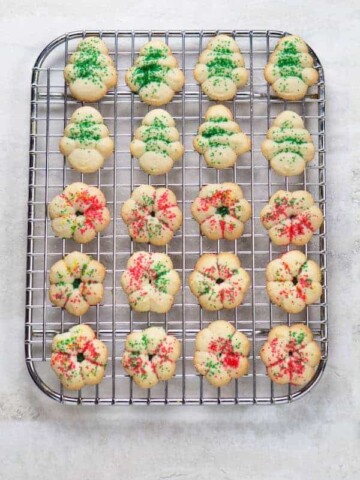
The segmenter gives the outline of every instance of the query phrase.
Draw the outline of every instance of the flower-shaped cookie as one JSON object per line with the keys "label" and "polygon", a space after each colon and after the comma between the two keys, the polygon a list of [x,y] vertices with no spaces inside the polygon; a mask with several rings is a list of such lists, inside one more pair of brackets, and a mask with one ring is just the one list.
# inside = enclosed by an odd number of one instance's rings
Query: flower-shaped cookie
{"label": "flower-shaped cookie", "polygon": [[290,383],[297,386],[304,386],[314,377],[317,365],[319,364],[321,357],[321,352],[319,346],[313,339],[312,331],[306,325],[299,323],[291,326],[283,325],[277,326],[271,329],[267,339],[260,351],[260,355],[261,359],[267,368],[267,372],[272,381],[279,384],[286,384]]}
{"label": "flower-shaped cookie", "polygon": [[87,325],[81,324],[73,327],[66,333],[56,335],[52,342],[51,366],[57,376],[64,387],[69,390],[79,390],[87,385],[95,385],[100,383],[104,377],[108,354],[106,345],[101,341],[97,339],[94,331]]}
{"label": "flower-shaped cookie", "polygon": [[105,159],[112,155],[113,149],[113,142],[109,135],[108,129],[104,124],[102,115],[95,109],[86,105],[76,110],[71,117],[70,122],[65,128],[64,135],[61,139],[59,145],[61,153],[65,156],[72,167],[76,170],[83,173],[90,173],[95,172],[102,167]]}
{"label": "flower-shaped cookie", "polygon": [[234,326],[228,322],[223,320],[218,320],[211,323],[208,327],[201,330],[196,337],[195,344],[194,365],[197,371],[207,379],[210,384],[216,387],[221,387],[226,385],[233,379],[237,379],[247,374],[249,365],[248,358],[250,350],[250,343],[246,335],[236,330]]}
{"label": "flower-shaped cookie", "polygon": [[173,264],[171,260],[166,254],[138,251],[132,255],[128,261],[126,269],[122,275],[121,280],[121,285],[128,297],[129,304],[135,311],[146,312],[150,311],[158,313],[166,313],[172,306],[174,302],[174,298],[180,287],[180,279],[178,274],[173,268]]}
{"label": "flower-shaped cookie", "polygon": [[309,242],[314,232],[319,229],[323,222],[323,216],[321,210],[314,204],[314,200],[311,194],[306,191],[296,191],[292,192],[279,190],[270,199],[268,204],[264,207],[260,213],[260,218],[263,225],[267,230],[271,240],[277,245],[286,245],[291,244],[301,246]]}
{"label": "flower-shaped cookie", "polygon": [[248,79],[248,73],[245,67],[245,63],[242,55],[240,49],[234,39],[226,35],[222,34],[211,39],[206,48],[201,54],[194,70],[194,77],[197,82],[201,84],[202,91],[211,99],[221,101],[230,100],[236,95],[237,89],[245,85]]}
{"label": "flower-shaped cookie", "polygon": [[136,129],[134,138],[130,145],[130,151],[133,156],[139,159],[140,166],[144,171],[150,175],[159,175],[164,174],[171,170],[175,162],[181,158],[184,152],[184,148],[179,139],[180,137],[175,125],[175,121],[169,113],[161,109],[154,109],[145,116],[142,121],[142,126]]}
{"label": "flower-shaped cookie", "polygon": [[314,261],[308,260],[305,254],[299,251],[292,250],[269,263],[266,269],[266,286],[269,297],[275,304],[281,307],[286,311],[293,314],[301,312],[306,306],[315,302],[319,299],[322,293],[321,278],[321,271],[318,264]]}
{"label": "flower-shaped cookie", "polygon": [[172,99],[176,92],[180,91],[184,85],[185,79],[183,72],[178,67],[178,63],[171,50],[165,43],[160,40],[152,40],[144,45],[141,49],[135,63],[126,73],[125,80],[130,89],[134,92],[138,92],[140,97],[145,103],[155,106],[160,106],[169,103]]}
{"label": "flower-shaped cookie", "polygon": [[220,169],[231,167],[235,164],[237,157],[251,150],[251,141],[249,137],[243,133],[239,125],[233,121],[233,117],[231,111],[223,105],[216,105],[209,108],[205,115],[205,121],[199,128],[198,133],[193,142],[194,148],[203,155],[208,166]]}
{"label": "flower-shaped cookie", "polygon": [[69,62],[64,69],[64,77],[70,89],[72,96],[81,101],[90,102],[94,102],[99,100],[106,95],[107,91],[116,85],[117,81],[117,73],[113,61],[109,55],[109,50],[105,43],[98,37],[88,37],[80,41],[75,52],[70,58]]}
{"label": "flower-shaped cookie", "polygon": [[129,334],[126,340],[125,349],[122,359],[122,364],[125,370],[133,379],[138,386],[142,388],[150,388],[156,385],[160,381],[165,381],[169,380],[175,375],[176,367],[176,362],[181,354],[181,346],[178,340],[174,336],[166,334],[165,330],[161,327],[150,327],[142,331],[133,332]]}
{"label": "flower-shaped cookie", "polygon": [[202,255],[196,263],[194,271],[189,275],[189,284],[191,292],[196,296],[201,307],[207,310],[214,311],[222,309],[230,309],[238,307],[242,302],[247,291],[250,285],[250,278],[247,272],[241,266],[240,260],[234,253],[226,253],[212,254],[208,253]]}
{"label": "flower-shaped cookie", "polygon": [[269,62],[265,67],[264,74],[266,81],[271,84],[274,91],[277,96],[285,100],[295,101],[303,99],[308,91],[308,87],[314,85],[318,80],[318,73],[314,66],[314,62],[307,45],[300,37],[291,35],[283,38],[279,41],[273,53],[270,55]]}
{"label": "flower-shaped cookie", "polygon": [[128,228],[130,237],[135,241],[140,243],[144,243],[148,242],[154,245],[165,245],[172,239],[176,230],[181,226],[182,220],[182,214],[177,204],[176,196],[171,190],[164,188],[155,188],[150,185],[141,185],[134,190],[130,198],[122,205],[121,215]]}
{"label": "flower-shaped cookie", "polygon": [[95,237],[97,232],[101,232],[107,227],[110,222],[110,213],[106,206],[106,199],[102,192],[97,188],[80,182],[76,182],[66,187],[62,194],[58,195],[52,200],[48,206],[49,215],[52,220],[51,225],[53,230],[56,235],[62,238],[72,238],[78,243],[88,243]]}
{"label": "flower-shaped cookie", "polygon": [[202,188],[198,196],[192,204],[191,213],[200,226],[201,232],[208,238],[212,240],[217,240],[223,238],[230,240],[238,239],[243,233],[244,229],[244,223],[251,217],[251,206],[243,197],[243,193],[240,187],[234,183],[224,183],[222,184],[210,184]]}
{"label": "flower-shaped cookie", "polygon": [[271,166],[279,175],[288,176],[298,175],[302,173],[306,166],[307,162],[313,160],[315,153],[315,148],[310,133],[304,127],[303,121],[299,115],[291,111],[284,111],[277,116],[267,134],[267,138],[262,142],[261,149],[262,153],[269,162]]}
{"label": "flower-shaped cookie", "polygon": [[93,260],[86,254],[74,251],[51,266],[49,277],[50,282],[49,295],[50,301],[55,305],[66,309],[70,314],[80,316],[86,313],[91,305],[96,305],[102,300],[104,292],[103,283],[106,272],[105,268],[100,262]]}

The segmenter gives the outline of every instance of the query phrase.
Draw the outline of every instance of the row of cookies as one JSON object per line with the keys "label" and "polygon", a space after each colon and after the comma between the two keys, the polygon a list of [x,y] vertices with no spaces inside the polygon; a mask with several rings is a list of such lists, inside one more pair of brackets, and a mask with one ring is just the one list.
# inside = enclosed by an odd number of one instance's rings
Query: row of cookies
{"label": "row of cookies", "polygon": [[[185,82],[185,78],[172,51],[163,41],[156,39],[147,43],[141,48],[133,66],[126,71],[125,80],[130,89],[138,94],[145,103],[156,106],[163,105],[171,101],[175,93],[181,91]],[[248,82],[248,72],[245,67],[244,58],[235,40],[230,36],[222,34],[212,38],[202,52],[194,69],[194,78],[201,86],[202,90],[210,99],[221,101],[230,100],[235,97],[237,90]],[[81,101],[92,102],[100,100],[110,88],[117,86],[117,72],[107,46],[99,37],[88,37],[80,41],[64,70],[64,77],[69,86],[72,96]],[[314,66],[314,61],[305,42],[299,36],[289,35],[280,39],[264,70],[265,79],[271,85],[275,95],[286,100],[298,100],[304,98],[309,87],[318,82],[318,73]]]}
{"label": "row of cookies", "polygon": [[[300,387],[306,385],[314,376],[321,357],[320,347],[313,339],[312,331],[302,323],[290,326],[280,325],[271,329],[267,339],[260,349],[260,356],[272,381],[282,385],[290,383]],[[215,387],[223,387],[233,379],[238,379],[247,374],[249,367],[250,341],[244,333],[237,331],[231,323],[223,320],[216,320],[198,332],[195,339],[193,362],[198,373],[206,378],[209,383]],[[67,332],[55,336],[52,342],[51,367],[64,387],[69,390],[79,390],[85,386],[99,384],[105,376],[108,354],[105,343],[96,338],[95,332],[85,323],[73,327]],[[176,373],[176,363],[181,355],[181,344],[174,336],[170,335],[161,327],[150,327],[142,331],[132,332],[127,336],[121,362],[124,369],[140,388],[152,388],[161,381],[169,381]]]}

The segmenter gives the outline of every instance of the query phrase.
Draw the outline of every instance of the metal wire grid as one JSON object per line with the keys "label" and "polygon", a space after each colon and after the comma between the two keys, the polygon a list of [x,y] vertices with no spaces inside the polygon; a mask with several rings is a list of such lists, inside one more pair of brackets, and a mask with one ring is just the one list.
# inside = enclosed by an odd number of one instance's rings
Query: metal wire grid
{"label": "metal wire grid", "polygon": [[[315,54],[316,66],[319,72],[319,83],[311,89],[304,101],[288,104],[272,96],[262,74],[264,66],[277,41],[286,32],[233,30],[229,31],[86,31],[70,33],[55,40],[45,48],[35,63],[32,79],[27,274],[26,329],[25,345],[27,366],[32,377],[43,392],[62,403],[95,404],[260,404],[285,403],[300,397],[317,383],[324,369],[327,355],[326,245],[325,224],[304,249],[309,257],[319,262],[322,269],[324,292],[320,303],[308,307],[303,314],[289,315],[270,303],[265,291],[265,268],[267,263],[286,250],[272,245],[259,220],[259,212],[272,193],[281,188],[293,190],[304,188],[311,192],[325,215],[325,98],[323,69]],[[176,120],[185,148],[184,158],[165,176],[149,177],[139,168],[138,161],[130,156],[129,145],[135,130],[149,109],[124,84],[124,72],[132,65],[140,47],[152,37],[162,38],[171,47],[186,75],[186,83],[183,89],[166,108]],[[82,175],[69,168],[58,150],[58,142],[73,111],[80,106],[68,93],[62,77],[63,69],[80,38],[98,34],[108,44],[119,75],[118,86],[94,106],[101,112],[113,136],[115,146],[114,155],[98,173]],[[242,50],[250,76],[248,87],[241,90],[233,101],[225,102],[244,131],[252,137],[252,151],[240,158],[234,168],[221,171],[207,168],[203,159],[193,150],[192,141],[210,103],[193,80],[192,72],[197,59],[209,38],[219,33],[233,35]],[[316,377],[305,388],[279,387],[271,382],[259,357],[259,350],[271,327],[280,323],[291,324],[301,320],[311,327],[322,348],[322,358]],[[118,282],[130,254],[146,248],[150,251],[163,251],[171,257],[182,278],[182,289],[168,315],[141,314],[131,310]],[[85,388],[77,393],[65,392],[50,369],[50,345],[54,334],[65,331],[77,322],[84,322],[92,326],[110,350],[106,376],[99,386]],[[217,317],[229,320],[253,342],[248,375],[220,389],[213,388],[195,372],[192,362],[195,334]],[[129,239],[126,228],[119,216],[121,205],[135,187],[143,183],[169,187],[175,192],[184,216],[183,225],[170,244],[163,248],[136,244]],[[46,210],[47,203],[68,184],[79,180],[99,187],[105,194],[112,217],[111,226],[88,245],[80,245],[54,237]],[[104,301],[78,319],[51,305],[48,299],[48,271],[54,262],[76,249],[89,253],[107,267]],[[251,277],[251,286],[243,304],[235,310],[211,313],[202,310],[188,288],[188,275],[202,252],[235,251]],[[140,390],[124,372],[120,362],[126,336],[132,329],[142,329],[149,325],[163,326],[183,343],[183,353],[174,378],[147,391]],[[253,219],[247,223],[244,236],[236,241],[210,241],[200,235],[198,225],[191,219],[190,204],[205,183],[217,183],[232,180],[240,184],[253,209]],[[294,110],[302,116],[317,145],[316,158],[301,176],[284,179],[273,172],[260,152],[260,144],[274,118],[286,107]]]}

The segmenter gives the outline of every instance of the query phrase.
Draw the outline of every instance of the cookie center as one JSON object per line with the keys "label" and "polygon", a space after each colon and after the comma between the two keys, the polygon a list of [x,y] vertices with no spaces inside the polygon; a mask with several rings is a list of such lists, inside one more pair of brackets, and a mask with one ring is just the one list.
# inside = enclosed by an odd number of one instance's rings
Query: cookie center
{"label": "cookie center", "polygon": [[81,283],[81,279],[75,279],[73,283],[73,288],[75,289],[79,288],[79,287]]}
{"label": "cookie center", "polygon": [[229,208],[226,206],[221,206],[216,209],[216,213],[222,216],[223,218],[224,216],[229,214]]}
{"label": "cookie center", "polygon": [[77,356],[77,360],[79,363],[83,362],[85,358],[83,354],[84,353],[78,353]]}
{"label": "cookie center", "polygon": [[293,285],[296,286],[298,283],[298,278],[297,277],[293,277],[292,280]]}
{"label": "cookie center", "polygon": [[297,215],[293,214],[288,217],[290,220],[293,220],[297,217],[295,216]]}
{"label": "cookie center", "polygon": [[293,355],[293,351],[291,349],[288,353],[289,356],[291,357]]}
{"label": "cookie center", "polygon": [[219,277],[216,281],[217,284],[220,284],[224,282],[224,279],[220,278]]}
{"label": "cookie center", "polygon": [[155,213],[153,210],[150,214],[151,217],[155,217]]}

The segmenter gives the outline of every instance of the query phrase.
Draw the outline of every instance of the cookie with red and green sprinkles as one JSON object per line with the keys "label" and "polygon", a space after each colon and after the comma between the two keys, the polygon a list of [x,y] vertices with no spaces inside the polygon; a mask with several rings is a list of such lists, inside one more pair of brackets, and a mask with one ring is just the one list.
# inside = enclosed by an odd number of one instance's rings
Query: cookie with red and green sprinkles
{"label": "cookie with red and green sprinkles", "polygon": [[161,381],[168,381],[176,374],[176,362],[179,358],[181,354],[181,343],[172,335],[167,334],[162,327],[150,327],[142,331],[131,332],[127,337],[125,345],[125,350],[122,357],[122,364],[125,370],[139,387],[144,388],[152,388]]}
{"label": "cookie with red and green sprinkles", "polygon": [[88,385],[95,385],[100,383],[105,375],[108,353],[105,343],[96,338],[95,332],[87,325],[81,324],[73,327],[67,332],[55,336],[52,342],[51,349],[52,353],[51,358],[51,366],[54,372],[66,390],[79,390]]}
{"label": "cookie with red and green sprinkles", "polygon": [[72,315],[80,316],[85,314],[89,310],[90,306],[96,305],[101,302],[104,294],[103,282],[105,277],[106,272],[105,267],[99,262],[90,258],[90,256],[80,252],[74,251],[52,265],[49,275],[50,286],[49,289],[49,299],[53,305],[63,308]]}
{"label": "cookie with red and green sprinkles", "polygon": [[323,222],[323,216],[319,207],[314,204],[314,200],[312,196],[309,192],[302,190],[292,192],[280,190],[279,189],[270,199],[268,204],[260,211],[260,219],[263,225],[268,231],[269,236],[273,243],[280,246],[292,244],[298,246],[306,245],[310,240],[315,232],[319,229]]}
{"label": "cookie with red and green sprinkles", "polygon": [[133,92],[138,93],[142,101],[153,106],[160,106],[169,103],[173,98],[176,92],[180,92],[185,82],[184,74],[178,65],[177,60],[168,45],[159,39],[155,39],[147,43],[141,48],[133,66],[127,70],[125,77],[126,83]]}
{"label": "cookie with red and green sprinkles", "polygon": [[217,254],[208,253],[202,255],[198,260],[195,265],[194,271],[189,275],[189,286],[191,291],[197,298],[199,303],[204,310],[215,311],[225,309],[232,309],[237,307],[241,304],[250,285],[250,278],[248,273],[241,267],[241,263],[238,256],[229,252],[225,252]]}
{"label": "cookie with red and green sprinkles", "polygon": [[179,275],[173,267],[173,263],[168,255],[162,253],[139,251],[132,255],[128,261],[127,266],[121,277],[121,285],[128,298],[129,303],[132,309],[141,312],[146,312],[165,313],[170,310],[174,302],[174,298],[179,289],[181,284]]}
{"label": "cookie with red and green sprinkles", "polygon": [[97,233],[102,231],[110,224],[110,213],[106,205],[106,200],[104,194],[97,188],[81,182],[76,182],[66,187],[63,192],[55,197],[48,205],[48,212],[51,219],[51,226],[56,236],[67,239],[73,238],[78,243],[87,243],[94,239]]}
{"label": "cookie with red and green sprinkles", "polygon": [[248,135],[243,132],[238,124],[233,120],[233,116],[230,110],[221,104],[209,107],[205,115],[205,122],[200,125],[198,132],[193,142],[194,147],[199,153],[204,155],[204,158],[208,166],[219,169],[225,169],[233,166],[239,156],[251,150],[251,141]]}
{"label": "cookie with red and green sprinkles", "polygon": [[266,139],[262,142],[261,149],[263,155],[269,161],[271,166],[279,175],[286,176],[291,176],[298,175],[304,172],[307,163],[314,159],[315,151],[314,145],[309,131],[304,128],[304,123],[301,117],[296,113],[292,111],[284,111],[277,116],[267,133]]}
{"label": "cookie with red and green sprinkles", "polygon": [[124,202],[121,211],[121,215],[128,228],[129,234],[132,239],[139,243],[148,243],[159,246],[165,245],[169,243],[173,237],[175,232],[182,225],[182,214],[177,202],[175,194],[169,189],[160,187],[156,188],[150,185],[141,185],[132,192],[131,198]]}
{"label": "cookie with red and green sprinkles", "polygon": [[239,238],[243,234],[246,221],[248,221],[251,215],[251,207],[247,200],[243,198],[243,193],[239,185],[229,182],[220,184],[210,184],[203,187],[191,206],[191,213],[200,226],[201,233],[211,240],[217,240],[221,239],[234,240]]}
{"label": "cookie with red and green sprinkles", "polygon": [[64,78],[69,87],[72,96],[78,100],[86,102],[94,102],[99,100],[106,95],[107,91],[116,85],[117,81],[117,73],[112,59],[109,55],[109,51],[107,45],[98,37],[87,37],[80,41],[75,52],[71,56],[64,70]]}
{"label": "cookie with red and green sprinkles", "polygon": [[319,265],[313,260],[308,260],[304,253],[296,250],[292,250],[269,263],[266,269],[266,288],[271,301],[289,313],[294,314],[301,312],[306,306],[315,303],[322,295],[321,272]]}
{"label": "cookie with red and green sprinkles", "polygon": [[303,324],[299,323],[291,326],[283,325],[276,326],[270,330],[267,340],[263,345],[260,351],[260,357],[266,367],[268,374],[272,381],[278,384],[290,384],[301,387],[309,383],[314,376],[321,357],[321,351],[318,345],[313,339],[313,335],[311,329]]}
{"label": "cookie with red and green sprinkles", "polygon": [[195,67],[194,72],[194,78],[201,86],[202,90],[210,99],[221,101],[230,100],[235,97],[238,89],[246,85],[248,78],[248,72],[245,67],[245,63],[239,47],[234,39],[228,35],[220,34],[210,40],[206,48],[201,54]]}
{"label": "cookie with red and green sprinkles", "polygon": [[289,35],[282,38],[277,44],[274,51],[270,56],[269,61],[264,70],[264,75],[267,82],[271,85],[275,95],[285,100],[294,101],[303,99],[307,93],[309,87],[315,84],[318,80],[318,73],[314,66],[314,61],[312,56],[310,55],[308,46],[299,36]]}
{"label": "cookie with red and green sprinkles", "polygon": [[250,342],[246,335],[236,330],[232,324],[224,320],[218,320],[209,324],[209,326],[203,329],[196,335],[195,344],[194,365],[197,371],[206,378],[209,383],[216,387],[221,387],[226,385],[233,379],[237,379],[247,374],[249,366],[248,358],[250,351]]}
{"label": "cookie with red and green sprinkles", "polygon": [[103,166],[105,160],[112,154],[114,146],[113,142],[109,135],[109,131],[104,122],[102,115],[94,107],[85,106],[77,109],[72,115],[69,123],[64,130],[64,135],[60,141],[59,148],[61,152],[67,159],[72,168],[82,173],[93,173]]}

